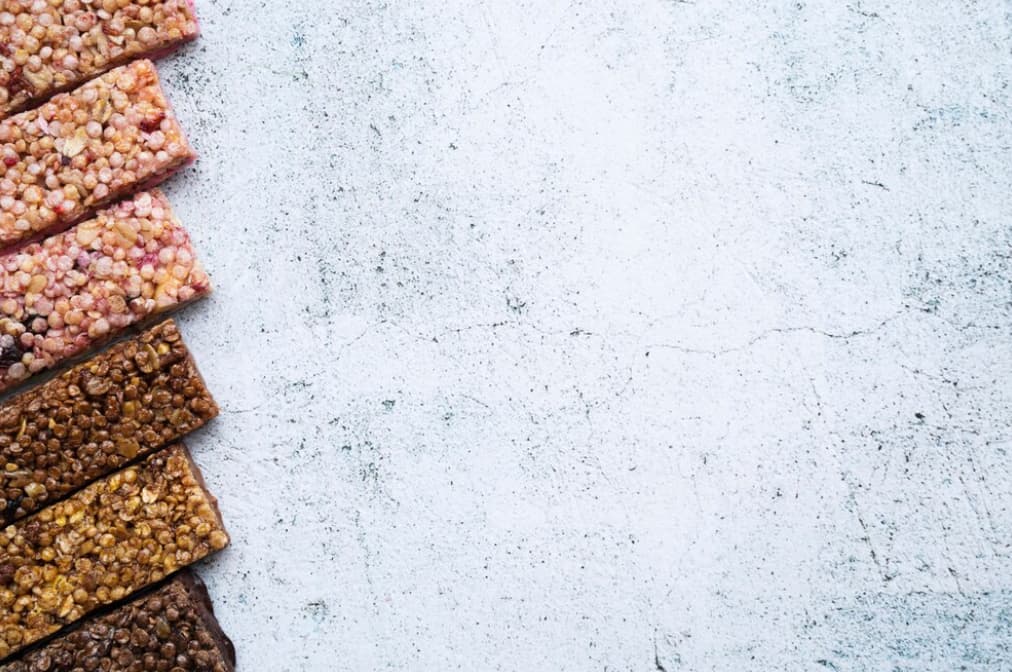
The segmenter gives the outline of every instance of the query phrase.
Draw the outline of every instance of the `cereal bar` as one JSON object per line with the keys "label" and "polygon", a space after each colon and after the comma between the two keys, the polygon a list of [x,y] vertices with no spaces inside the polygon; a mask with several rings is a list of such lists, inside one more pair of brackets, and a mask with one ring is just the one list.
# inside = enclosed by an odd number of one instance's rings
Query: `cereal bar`
{"label": "cereal bar", "polygon": [[136,58],[160,56],[195,38],[199,31],[193,7],[188,0],[0,0],[0,119],[44,101],[55,94],[72,88],[110,69]]}
{"label": "cereal bar", "polygon": [[76,672],[80,670],[103,670],[107,672],[133,672],[167,670],[178,672],[233,672],[235,668],[235,649],[217,622],[204,584],[194,573],[185,570],[160,587],[106,614],[90,618],[41,647],[28,651],[6,665],[0,665],[0,672]]}
{"label": "cereal bar", "polygon": [[66,228],[92,212],[130,194],[160,182],[195,156],[161,90],[156,70],[149,60],[140,60],[114,70],[66,94],[60,94],[38,108],[0,121],[0,248],[6,248],[44,233]]}
{"label": "cereal bar", "polygon": [[200,474],[184,446],[178,444],[92,484],[72,496],[10,526],[0,532],[0,654],[1,660],[56,632],[101,607],[126,598],[182,568],[226,547],[229,540],[222,524],[215,499],[206,491]]}
{"label": "cereal bar", "polygon": [[144,192],[105,211],[67,231],[0,257],[0,392],[37,372],[47,369],[81,353],[128,326],[207,294],[210,290],[209,279],[195,256],[188,234],[176,218],[162,192]]}
{"label": "cereal bar", "polygon": [[167,320],[137,336],[129,339],[39,386],[17,396],[0,407],[0,525],[5,525],[35,512],[134,460],[169,444],[205,423],[219,413],[173,320]]}

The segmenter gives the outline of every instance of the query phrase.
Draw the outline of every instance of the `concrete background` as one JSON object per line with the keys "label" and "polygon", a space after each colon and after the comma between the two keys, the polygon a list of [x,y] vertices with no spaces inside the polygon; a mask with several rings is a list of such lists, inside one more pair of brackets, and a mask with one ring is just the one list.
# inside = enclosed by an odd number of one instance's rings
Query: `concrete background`
{"label": "concrete background", "polygon": [[216,297],[182,315],[183,329],[225,413],[191,442],[234,534],[234,548],[202,569],[245,670],[627,670],[1012,671],[1012,352],[1012,52],[1012,5],[1008,1],[884,0],[515,0],[238,2],[197,0],[205,35],[163,66],[166,87],[203,158],[167,188],[217,284]]}

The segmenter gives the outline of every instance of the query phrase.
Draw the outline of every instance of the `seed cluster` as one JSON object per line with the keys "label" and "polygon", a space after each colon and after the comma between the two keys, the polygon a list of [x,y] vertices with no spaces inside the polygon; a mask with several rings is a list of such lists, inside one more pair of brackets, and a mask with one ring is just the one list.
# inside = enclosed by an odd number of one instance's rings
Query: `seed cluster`
{"label": "seed cluster", "polygon": [[113,346],[109,350],[0,406],[0,524],[5,525],[37,511],[134,460],[181,438],[217,415],[218,408],[207,389],[173,321],[169,319],[138,336]]}
{"label": "seed cluster", "polygon": [[125,605],[106,615],[87,621],[39,649],[28,652],[18,660],[0,667],[0,672],[78,672],[84,670],[101,670],[105,672],[233,672],[235,664],[234,650],[214,617],[206,591],[197,576],[185,571],[151,594]]}
{"label": "seed cluster", "polygon": [[131,59],[165,52],[197,36],[198,26],[192,7],[187,0],[0,0],[0,118],[83,82]]}
{"label": "seed cluster", "polygon": [[0,535],[0,660],[53,633],[98,608],[124,598],[178,570],[226,547],[229,541],[218,514],[215,499],[204,489],[201,476],[183,445],[176,445],[153,455],[142,462],[96,482],[72,496],[6,528]]}
{"label": "seed cluster", "polygon": [[0,122],[0,246],[10,246],[40,233],[76,222],[94,210],[163,179],[195,156],[162,92],[153,63],[143,59],[113,70],[69,93],[58,95],[37,109],[19,114]]}
{"label": "seed cluster", "polygon": [[209,279],[195,256],[189,236],[173,214],[163,193],[157,191],[142,193],[111,208],[65,232],[0,258],[0,390],[8,388],[36,372],[49,368],[92,347],[134,323],[207,294],[210,290]]}

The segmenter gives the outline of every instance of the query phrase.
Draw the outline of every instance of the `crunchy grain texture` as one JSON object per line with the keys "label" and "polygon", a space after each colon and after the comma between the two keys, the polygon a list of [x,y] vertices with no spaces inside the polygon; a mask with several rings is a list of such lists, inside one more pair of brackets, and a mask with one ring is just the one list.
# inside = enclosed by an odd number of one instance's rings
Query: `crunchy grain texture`
{"label": "crunchy grain texture", "polygon": [[205,295],[210,291],[209,279],[195,256],[188,234],[176,218],[162,192],[144,192],[109,209],[67,231],[0,258],[0,390],[8,389],[31,375],[54,366],[89,349],[131,325]]}
{"label": "crunchy grain texture", "polygon": [[113,70],[69,93],[58,95],[37,109],[19,114],[0,122],[0,247],[7,247],[48,231],[63,229],[93,211],[163,179],[194,156],[161,89],[153,63],[143,59]]}
{"label": "crunchy grain texture", "polygon": [[233,672],[235,664],[234,649],[215,618],[206,590],[198,577],[190,572],[183,572],[155,591],[105,614],[87,620],[38,649],[32,650],[6,665],[0,665],[0,672],[75,672],[85,670],[102,670],[106,672]]}
{"label": "crunchy grain texture", "polygon": [[0,535],[0,658],[7,657],[101,607],[127,597],[179,569],[224,548],[229,543],[212,496],[204,489],[201,477],[184,446],[176,445],[86,487],[72,496],[6,528]]}
{"label": "crunchy grain texture", "polygon": [[133,460],[177,440],[215,416],[219,410],[202,380],[174,322],[169,319],[140,335],[123,342],[51,380],[16,397],[0,407],[0,522],[5,525],[35,512]]}
{"label": "crunchy grain texture", "polygon": [[198,33],[197,18],[188,0],[0,0],[0,119],[35,104],[135,58],[161,55],[196,37]]}

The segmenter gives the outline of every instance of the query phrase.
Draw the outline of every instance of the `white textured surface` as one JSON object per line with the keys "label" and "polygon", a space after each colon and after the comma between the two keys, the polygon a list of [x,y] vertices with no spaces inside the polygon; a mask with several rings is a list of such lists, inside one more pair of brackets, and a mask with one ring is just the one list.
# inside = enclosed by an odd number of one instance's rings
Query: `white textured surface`
{"label": "white textured surface", "polygon": [[184,313],[182,326],[225,414],[191,443],[234,533],[234,547],[203,570],[244,670],[633,670],[992,671],[1012,669],[1012,354],[1012,114],[1010,108],[1012,6],[1006,1],[501,0],[237,2],[198,0],[205,36],[163,66],[167,88],[203,158],[167,188],[217,281],[215,298]]}

